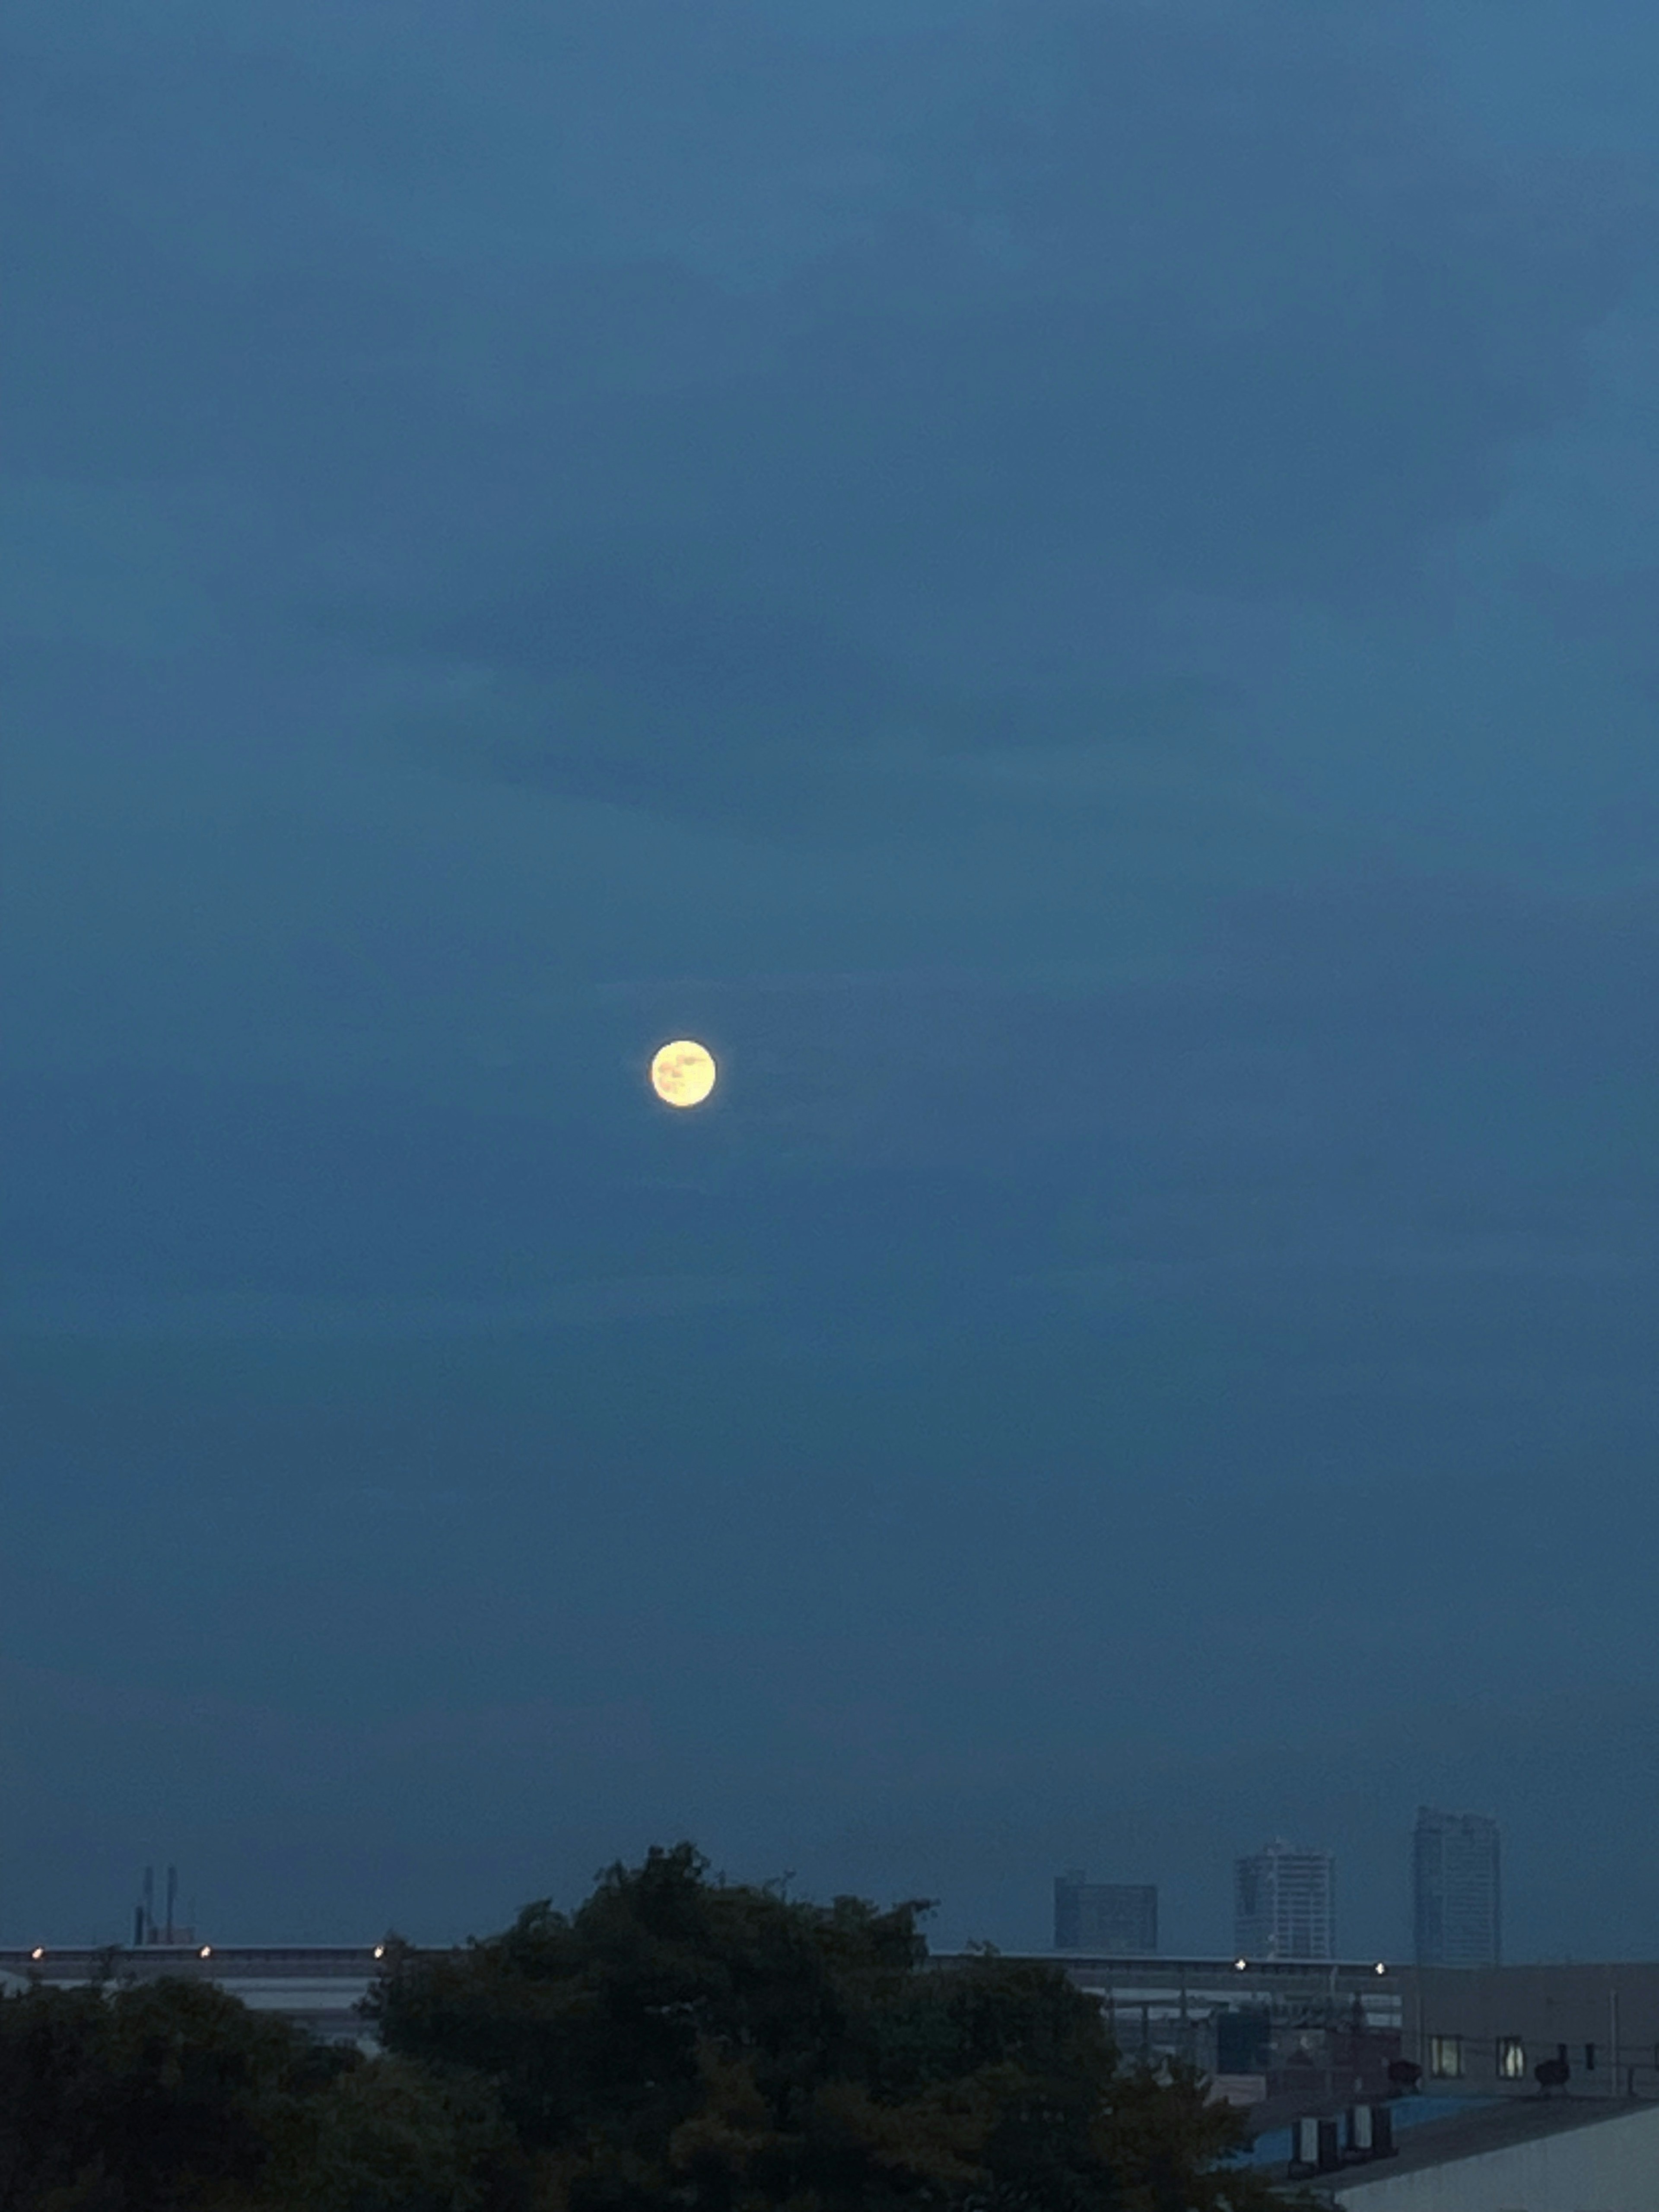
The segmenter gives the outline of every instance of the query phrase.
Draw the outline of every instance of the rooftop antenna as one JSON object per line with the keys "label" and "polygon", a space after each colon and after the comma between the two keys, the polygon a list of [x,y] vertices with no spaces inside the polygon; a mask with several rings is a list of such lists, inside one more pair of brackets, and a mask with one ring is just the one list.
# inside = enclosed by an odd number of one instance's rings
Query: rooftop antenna
{"label": "rooftop antenna", "polygon": [[175,1942],[174,1916],[177,1891],[177,1870],[175,1866],[169,1865],[167,1873],[166,1922],[164,1942],[170,1947]]}
{"label": "rooftop antenna", "polygon": [[143,1886],[143,1903],[140,1909],[143,1916],[143,1933],[139,1941],[145,1944],[154,1944],[155,1938],[155,1925],[154,1913],[155,1889],[155,1870],[153,1865],[145,1868]]}

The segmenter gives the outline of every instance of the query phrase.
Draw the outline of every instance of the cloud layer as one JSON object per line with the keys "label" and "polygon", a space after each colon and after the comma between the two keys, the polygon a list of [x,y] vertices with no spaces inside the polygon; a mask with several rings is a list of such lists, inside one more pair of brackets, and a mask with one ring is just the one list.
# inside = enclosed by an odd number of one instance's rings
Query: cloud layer
{"label": "cloud layer", "polygon": [[[1644,1829],[1620,1825],[1648,1708],[1659,909],[1655,907],[1656,38],[1649,11],[1416,6],[852,0],[220,4],[21,0],[5,26],[8,481],[0,493],[8,714],[0,730],[0,1289],[9,1511],[1,1618],[19,1728],[8,1911],[66,1920],[150,1856],[236,1862],[240,1912],[345,1936],[465,1875],[501,1914],[559,1880],[690,1824],[735,1869],[957,1892],[957,1933],[1031,1938],[1053,1860],[1164,1878],[1206,1943],[1205,1867],[1298,1820],[1368,1869],[1387,1948],[1390,1803],[1443,1789],[1510,1821],[1540,1948],[1610,1942],[1615,1916],[1549,1885],[1595,1827],[1632,1945],[1655,1938]],[[655,1045],[704,1036],[725,1077],[705,1113],[665,1118],[643,1081]],[[1513,1717],[1545,1680],[1561,1699],[1532,1754]],[[1573,1749],[1613,1680],[1630,1690],[1578,1766]]]}

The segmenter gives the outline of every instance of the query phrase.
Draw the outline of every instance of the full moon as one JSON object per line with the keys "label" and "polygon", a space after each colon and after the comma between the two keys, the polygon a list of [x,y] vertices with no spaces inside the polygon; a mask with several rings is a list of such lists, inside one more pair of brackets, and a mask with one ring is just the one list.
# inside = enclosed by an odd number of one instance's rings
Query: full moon
{"label": "full moon", "polygon": [[650,1082],[658,1097],[669,1105],[679,1109],[695,1107],[708,1098],[715,1085],[717,1069],[712,1055],[702,1044],[691,1040],[677,1040],[663,1045],[653,1056],[650,1069]]}

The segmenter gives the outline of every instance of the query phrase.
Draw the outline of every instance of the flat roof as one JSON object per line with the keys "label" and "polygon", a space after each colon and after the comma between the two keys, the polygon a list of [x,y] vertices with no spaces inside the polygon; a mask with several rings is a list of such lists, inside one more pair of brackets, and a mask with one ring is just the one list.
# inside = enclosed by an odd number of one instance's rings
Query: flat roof
{"label": "flat roof", "polygon": [[1535,2092],[1483,2100],[1477,2108],[1464,2107],[1443,2118],[1425,2116],[1414,2124],[1396,2132],[1395,2155],[1342,2168],[1338,2173],[1319,2176],[1320,2184],[1344,2194],[1411,2172],[1448,2164],[1580,2128],[1643,2113],[1659,2113],[1659,2106],[1649,2100]]}
{"label": "flat roof", "polygon": [[185,1945],[33,1947],[0,1949],[0,1971],[21,1977],[33,1975],[46,1980],[93,1975],[106,1962],[116,1976],[130,1972],[195,1969],[214,1978],[222,1975],[375,1976],[383,1963],[373,1944],[353,1946],[245,1946],[193,1943]]}
{"label": "flat roof", "polygon": [[[1092,1952],[1067,1948],[1041,1951],[997,1951],[994,1955],[1002,1960],[1139,1972],[1185,1973],[1209,1977],[1243,1972],[1286,1978],[1349,1975],[1375,1979],[1404,1969],[1401,1964],[1372,1959],[1354,1960],[1294,1960],[1278,1958],[1244,1958],[1242,1967],[1237,1954],[1201,1958]],[[981,1954],[964,1950],[957,1952],[932,1951],[930,1959],[962,1960]]]}

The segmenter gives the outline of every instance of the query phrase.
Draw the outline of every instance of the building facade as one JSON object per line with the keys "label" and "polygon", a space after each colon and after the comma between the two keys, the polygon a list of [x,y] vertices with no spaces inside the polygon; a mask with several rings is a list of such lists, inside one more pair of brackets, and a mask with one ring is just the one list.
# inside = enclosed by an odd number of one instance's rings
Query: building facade
{"label": "building facade", "polygon": [[1074,1870],[1054,1878],[1054,1948],[1129,1956],[1148,1956],[1158,1953],[1158,1893],[1156,1885],[1091,1884],[1082,1870]]}
{"label": "building facade", "polygon": [[[1547,2060],[1569,2069],[1559,2092],[1569,2103],[1587,2099],[1659,2100],[1659,1963],[1547,1964],[1474,1969],[1425,1968],[1391,1962],[1142,1957],[1077,1954],[1060,1961],[1069,1979],[1096,1998],[1118,2048],[1132,2057],[1184,2057],[1215,2079],[1218,2094],[1256,2108],[1257,2126],[1278,2125],[1279,2115],[1391,2093],[1397,2063],[1416,2070],[1416,2087],[1429,2099],[1540,2100],[1536,2067]],[[933,1954],[942,1966],[953,1954]]]}
{"label": "building facade", "polygon": [[1540,2062],[1565,2063],[1570,2071],[1562,2087],[1568,2095],[1659,2095],[1659,1965],[1633,1962],[1498,1966],[1486,1968],[1420,1967],[1397,1970],[1404,2013],[1404,2054],[1421,2068],[1425,2091],[1457,2096],[1502,2094],[1536,2096]]}
{"label": "building facade", "polygon": [[[1384,2100],[1391,2094],[1389,2069],[1401,2056],[1404,2015],[1396,1971],[1377,1962],[1296,1962],[1069,1954],[1057,1963],[1073,1984],[1095,1999],[1112,2042],[1129,2063],[1180,2058],[1210,2078],[1213,2096],[1251,2111],[1254,2127],[1273,2127],[1298,2113],[1362,2098]],[[953,1954],[934,1954],[932,1963],[948,1967]]]}
{"label": "building facade", "polygon": [[[1215,2094],[1251,2109],[1258,2130],[1278,2125],[1294,2113],[1337,2109],[1357,2100],[1390,2095],[1399,2061],[1419,2071],[1415,2087],[1430,2098],[1540,2105],[1539,2063],[1568,2069],[1544,2104],[1619,2100],[1659,2103],[1659,1963],[1559,1964],[1429,1969],[1384,1962],[1143,1957],[1076,1951],[1063,1960],[1066,1977],[1096,1999],[1114,2041],[1128,2057],[1182,2057],[1212,2077]],[[183,1976],[213,1983],[258,2010],[276,2013],[322,2037],[375,2048],[372,2027],[357,2008],[383,1970],[384,1947],[145,1947],[0,1950],[0,1988]],[[929,1964],[947,1971],[958,1954],[932,1953]]]}
{"label": "building facade", "polygon": [[1278,1838],[1260,1852],[1235,1862],[1235,1941],[1239,1954],[1248,1960],[1332,1960],[1336,1958],[1334,1859],[1328,1852],[1297,1849]]}
{"label": "building facade", "polygon": [[252,2010],[274,2013],[325,2040],[354,2042],[368,2051],[376,2047],[372,2028],[357,2009],[380,1972],[384,1947],[236,1947],[170,1945],[147,1941],[139,1947],[52,1947],[0,1950],[0,1986],[12,1991],[36,1983],[73,1989],[100,1979],[108,1984],[182,1978],[210,1983],[245,2002]]}
{"label": "building facade", "polygon": [[1423,1806],[1419,1810],[1413,1841],[1413,1893],[1416,1960],[1422,1966],[1487,1967],[1501,1961],[1501,1897],[1498,1829],[1494,1820],[1479,1814],[1449,1814]]}

